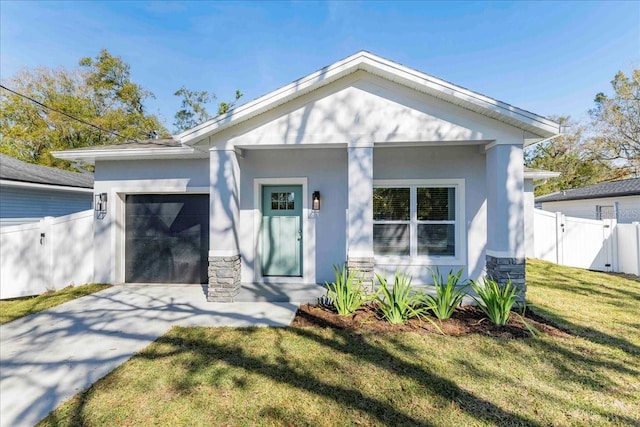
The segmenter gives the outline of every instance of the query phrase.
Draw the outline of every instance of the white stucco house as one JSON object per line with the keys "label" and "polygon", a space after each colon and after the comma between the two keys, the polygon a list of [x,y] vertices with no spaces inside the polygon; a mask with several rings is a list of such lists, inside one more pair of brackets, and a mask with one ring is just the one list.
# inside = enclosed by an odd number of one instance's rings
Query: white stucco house
{"label": "white stucco house", "polygon": [[503,281],[508,276],[524,287],[525,240],[523,147],[558,135],[559,125],[553,121],[366,52],[359,52],[170,139],[54,153],[59,158],[95,164],[95,193],[106,195],[105,214],[95,223],[95,281],[117,283],[153,282],[206,283],[210,301],[231,301],[244,283],[276,283],[285,289],[289,283],[320,283],[334,278],[332,265],[345,263],[360,272],[367,281],[373,280],[373,271],[392,273],[398,269],[411,273],[415,284],[429,282],[429,268],[463,269],[465,278],[480,279],[485,273]]}
{"label": "white stucco house", "polygon": [[640,221],[640,178],[631,178],[622,180],[610,181],[572,189],[565,190],[537,197],[534,202],[544,210],[554,212],[561,212],[568,216],[591,219],[615,219],[619,223],[630,223]]}

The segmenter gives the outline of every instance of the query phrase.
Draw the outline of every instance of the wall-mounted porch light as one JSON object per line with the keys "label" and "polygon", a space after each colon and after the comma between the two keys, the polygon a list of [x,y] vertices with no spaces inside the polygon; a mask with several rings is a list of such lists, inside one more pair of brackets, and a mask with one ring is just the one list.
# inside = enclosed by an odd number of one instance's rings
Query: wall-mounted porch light
{"label": "wall-mounted porch light", "polygon": [[320,192],[318,191],[314,191],[312,197],[312,210],[315,211],[319,211],[320,209]]}
{"label": "wall-mounted porch light", "polygon": [[101,219],[106,215],[107,209],[107,193],[98,193],[100,194],[95,194],[95,196],[94,209],[97,214],[98,218]]}

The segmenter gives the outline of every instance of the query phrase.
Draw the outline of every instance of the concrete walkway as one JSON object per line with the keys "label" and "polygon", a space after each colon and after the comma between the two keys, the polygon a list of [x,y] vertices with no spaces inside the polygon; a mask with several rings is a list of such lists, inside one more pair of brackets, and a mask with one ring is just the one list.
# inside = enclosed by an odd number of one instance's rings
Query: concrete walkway
{"label": "concrete walkway", "polygon": [[207,303],[201,288],[197,286],[127,286],[114,287],[67,303],[49,310],[0,326],[0,427],[33,426],[64,401],[93,384],[174,326],[288,326],[292,320],[298,307],[298,302],[257,302]]}

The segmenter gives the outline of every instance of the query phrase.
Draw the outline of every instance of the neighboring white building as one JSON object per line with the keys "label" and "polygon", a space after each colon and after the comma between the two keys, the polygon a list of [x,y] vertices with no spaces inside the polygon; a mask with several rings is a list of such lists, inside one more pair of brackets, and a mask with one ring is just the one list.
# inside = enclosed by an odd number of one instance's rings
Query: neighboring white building
{"label": "neighboring white building", "polygon": [[93,198],[93,175],[89,173],[76,173],[48,167],[27,163],[0,153],[0,227],[35,222],[47,216],[60,216],[91,209]]}
{"label": "neighboring white building", "polygon": [[640,177],[622,180],[605,182],[578,188],[561,191],[537,197],[535,201],[537,206],[544,210],[554,212],[561,212],[568,216],[591,219],[615,219],[620,223],[630,223],[640,221]]}
{"label": "neighboring white building", "polygon": [[524,286],[525,252],[525,183],[523,147],[558,135],[559,125],[553,121],[366,52],[360,52],[170,139],[53,153],[56,157],[95,164],[95,192],[107,195],[106,214],[95,222],[94,233],[95,263],[94,282],[207,283],[210,301],[231,301],[245,282],[269,283],[286,293],[287,283],[320,283],[333,279],[333,265],[344,263],[360,272],[366,281],[373,281],[373,272],[402,270],[411,274],[415,283],[430,282],[430,268],[464,270],[464,278],[479,279],[486,273],[503,282],[510,276],[517,285]]}

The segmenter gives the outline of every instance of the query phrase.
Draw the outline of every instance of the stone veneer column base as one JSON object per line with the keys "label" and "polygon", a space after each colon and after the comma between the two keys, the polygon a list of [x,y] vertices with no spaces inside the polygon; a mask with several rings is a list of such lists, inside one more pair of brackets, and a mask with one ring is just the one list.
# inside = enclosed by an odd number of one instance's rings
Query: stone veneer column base
{"label": "stone veneer column base", "polygon": [[347,271],[349,272],[353,270],[357,271],[356,276],[358,278],[362,281],[362,285],[367,293],[374,293],[374,258],[358,258],[350,257],[347,261]]}
{"label": "stone veneer column base", "polygon": [[209,278],[207,294],[207,301],[212,302],[233,302],[235,297],[239,292],[241,284],[241,259],[239,255],[224,257],[208,257],[208,274]]}
{"label": "stone veneer column base", "polygon": [[486,264],[487,276],[498,282],[500,284],[506,284],[510,278],[512,283],[518,289],[517,294],[516,304],[521,307],[525,302],[526,293],[525,270],[526,262],[524,258],[505,258],[488,255],[486,257]]}

